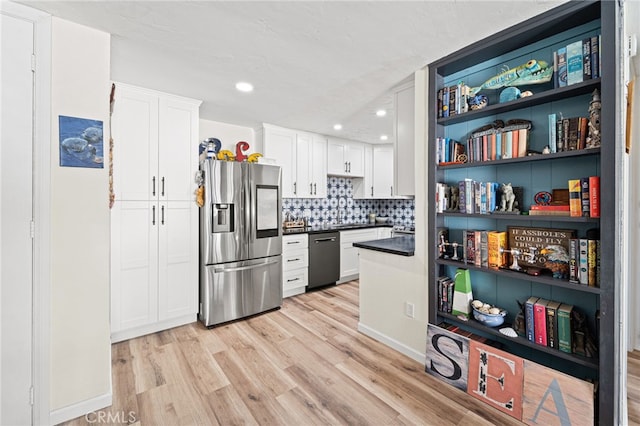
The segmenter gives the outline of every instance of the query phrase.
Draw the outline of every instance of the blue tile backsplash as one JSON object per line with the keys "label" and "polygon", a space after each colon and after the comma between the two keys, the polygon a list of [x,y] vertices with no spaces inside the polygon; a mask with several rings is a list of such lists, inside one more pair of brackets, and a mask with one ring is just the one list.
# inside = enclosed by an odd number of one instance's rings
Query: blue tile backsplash
{"label": "blue tile backsplash", "polygon": [[413,199],[390,199],[362,200],[353,198],[353,190],[352,179],[343,177],[329,176],[327,186],[327,198],[321,199],[300,199],[284,198],[282,205],[283,218],[288,213],[297,218],[308,217],[310,226],[319,226],[325,223],[336,223],[338,211],[342,216],[342,223],[368,223],[368,214],[373,213],[380,217],[389,217],[389,224],[409,227],[414,226],[415,216],[415,204]]}

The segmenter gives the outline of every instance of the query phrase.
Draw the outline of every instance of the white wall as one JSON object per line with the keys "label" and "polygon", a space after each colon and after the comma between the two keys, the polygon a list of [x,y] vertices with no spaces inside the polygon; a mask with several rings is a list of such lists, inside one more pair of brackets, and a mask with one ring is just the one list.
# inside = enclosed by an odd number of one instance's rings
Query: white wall
{"label": "white wall", "polygon": [[219,139],[222,143],[222,149],[229,150],[235,154],[235,147],[238,141],[244,141],[249,143],[250,147],[247,153],[263,152],[263,147],[262,140],[256,142],[255,131],[251,128],[208,120],[200,119],[200,141],[213,137]]}
{"label": "white wall", "polygon": [[108,202],[108,155],[103,169],[68,167],[59,167],[58,115],[64,115],[104,121],[104,152],[108,152],[108,132],[110,77],[110,35],[105,33],[66,21],[54,18],[52,24],[51,167],[51,305],[50,404],[53,424],[111,404],[111,361],[109,307],[109,274],[110,220]]}
{"label": "white wall", "polygon": [[[415,73],[415,154],[414,158],[415,170],[415,247],[414,256],[408,257],[399,256],[360,249],[360,319],[358,327],[360,331],[419,361],[424,362],[426,343],[426,328],[428,321],[428,296],[426,252],[427,231],[427,184],[426,180],[427,148],[426,140],[427,128],[427,101],[428,73],[426,68]],[[410,318],[405,313],[405,302],[414,304],[414,317]]]}

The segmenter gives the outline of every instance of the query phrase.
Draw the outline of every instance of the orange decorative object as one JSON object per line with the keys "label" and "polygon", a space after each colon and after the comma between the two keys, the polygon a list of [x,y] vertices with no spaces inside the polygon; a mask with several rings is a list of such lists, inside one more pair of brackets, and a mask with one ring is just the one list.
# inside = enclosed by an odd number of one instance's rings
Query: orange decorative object
{"label": "orange decorative object", "polygon": [[247,156],[243,153],[248,150],[250,146],[246,141],[241,141],[236,144],[236,161],[241,162],[247,160]]}

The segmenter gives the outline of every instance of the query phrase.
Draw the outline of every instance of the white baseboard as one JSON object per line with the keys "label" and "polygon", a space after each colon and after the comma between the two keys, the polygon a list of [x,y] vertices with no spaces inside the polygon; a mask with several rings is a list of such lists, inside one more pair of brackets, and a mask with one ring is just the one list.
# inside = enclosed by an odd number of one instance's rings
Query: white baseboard
{"label": "white baseboard", "polygon": [[111,337],[111,343],[116,343],[122,341],[149,334],[188,324],[192,323],[197,321],[197,314],[189,314],[183,316],[142,326],[116,332],[112,332]]}
{"label": "white baseboard", "polygon": [[49,419],[51,424],[56,425],[63,422],[77,418],[110,406],[112,405],[112,392],[62,408],[51,411]]}
{"label": "white baseboard", "polygon": [[[359,322],[358,325],[358,331],[380,342],[405,355],[419,362],[424,365],[426,361],[426,353],[419,352],[414,349],[367,326]],[[426,342],[425,344],[425,351],[426,349]]]}

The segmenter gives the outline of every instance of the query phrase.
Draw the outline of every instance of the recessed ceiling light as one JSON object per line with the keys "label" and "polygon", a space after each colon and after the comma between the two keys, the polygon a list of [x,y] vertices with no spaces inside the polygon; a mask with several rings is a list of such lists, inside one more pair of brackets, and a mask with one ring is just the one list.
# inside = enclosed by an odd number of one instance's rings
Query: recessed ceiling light
{"label": "recessed ceiling light", "polygon": [[243,92],[249,92],[253,91],[254,88],[252,84],[247,82],[238,82],[235,87],[236,87],[237,90]]}
{"label": "recessed ceiling light", "polygon": [[380,140],[384,141],[388,140],[388,136],[386,135],[381,135],[380,138]]}
{"label": "recessed ceiling light", "polygon": [[382,109],[376,111],[376,115],[379,117],[383,117],[386,116],[386,110]]}
{"label": "recessed ceiling light", "polygon": [[342,129],[342,125],[340,124],[336,124],[333,126],[334,130],[340,130]]}

